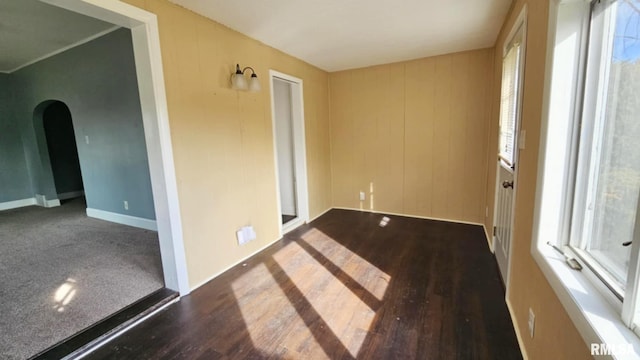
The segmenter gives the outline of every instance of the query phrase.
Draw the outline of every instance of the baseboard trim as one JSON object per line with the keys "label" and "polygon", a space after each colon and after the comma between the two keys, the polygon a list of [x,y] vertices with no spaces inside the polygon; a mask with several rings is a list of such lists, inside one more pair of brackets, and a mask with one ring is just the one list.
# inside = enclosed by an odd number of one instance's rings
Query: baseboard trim
{"label": "baseboard trim", "polygon": [[398,216],[421,219],[440,221],[454,223],[465,224],[470,225],[485,226],[481,223],[459,220],[447,219],[443,218],[429,217],[416,215],[397,213],[381,211],[362,209],[343,207],[334,207],[331,209],[346,210],[350,210],[354,211],[367,212],[377,214]]}
{"label": "baseboard trim", "polygon": [[[330,207],[323,212],[312,219],[307,221],[308,224],[334,209],[359,211],[407,217],[413,218],[433,220],[472,225],[483,226],[484,229],[484,224],[454,220],[450,220],[437,218],[423,217],[411,215],[392,213],[370,211],[350,208],[338,207]],[[281,237],[270,242],[234,263],[216,273],[190,288],[191,293],[192,292],[229,270],[238,265],[276,243],[277,241],[281,240]]]}
{"label": "baseboard trim", "polygon": [[157,231],[157,224],[155,220],[153,220],[110,212],[102,210],[90,208],[87,208],[86,211],[87,216],[98,219],[121,224],[131,226],[148,230]]}
{"label": "baseboard trim", "polygon": [[305,224],[309,222],[299,218],[298,219],[292,220],[281,226],[281,237],[282,237],[288,233]]}
{"label": "baseboard trim", "polygon": [[330,207],[329,208],[325,210],[321,213],[313,218],[307,221],[307,223],[314,221],[320,217],[324,215],[333,209],[334,208]]}
{"label": "baseboard trim", "polygon": [[[209,277],[203,281],[191,287],[190,291],[192,292],[204,285],[210,281],[221,275],[225,272],[238,265],[255,255],[266,249],[274,244],[283,238],[281,237],[270,242],[243,258],[229,266]],[[294,230],[298,227],[311,222],[315,220],[333,209],[330,207],[320,214],[309,220],[300,224],[296,227],[285,232],[283,228],[283,234]]]}
{"label": "baseboard trim", "polygon": [[5,202],[1,202],[0,205],[0,211],[13,209],[23,207],[35,205],[37,205],[36,199],[34,198],[25,198],[27,199],[23,199]]}
{"label": "baseboard trim", "polygon": [[75,191],[63,193],[58,194],[58,199],[61,200],[65,200],[80,197],[85,195],[85,192],[81,190],[82,191]]}
{"label": "baseboard trim", "polygon": [[270,242],[246,256],[229,266],[209,277],[203,281],[191,287],[191,292],[195,291],[198,288],[202,286],[236,266],[237,266],[253,256],[257,254],[266,249],[274,244],[283,238],[279,238]]}
{"label": "baseboard trim", "polygon": [[485,235],[488,245],[489,248],[492,253],[495,253],[493,243],[493,236],[490,236],[485,224],[482,224],[483,227]]}
{"label": "baseboard trim", "polygon": [[61,205],[60,200],[56,198],[56,199],[47,200],[46,195],[38,194],[36,194],[35,197],[36,205],[38,205],[47,208],[56,207]]}
{"label": "baseboard trim", "polygon": [[505,299],[506,304],[513,324],[520,350],[524,360],[528,360],[528,356],[525,348],[523,339],[521,335],[520,329],[518,325],[517,320],[512,309],[511,302],[507,299]]}

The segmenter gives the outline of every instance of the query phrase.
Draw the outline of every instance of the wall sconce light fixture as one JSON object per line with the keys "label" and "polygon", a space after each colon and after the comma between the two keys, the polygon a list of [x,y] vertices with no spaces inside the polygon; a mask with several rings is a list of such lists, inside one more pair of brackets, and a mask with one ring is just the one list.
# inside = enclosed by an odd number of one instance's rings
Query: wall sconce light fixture
{"label": "wall sconce light fixture", "polygon": [[[254,69],[250,67],[246,67],[241,70],[238,63],[236,66],[236,72],[232,76],[232,89],[236,90],[240,90],[253,92],[257,92],[261,90],[261,86]],[[251,76],[248,83],[244,75],[246,70],[251,70]]]}

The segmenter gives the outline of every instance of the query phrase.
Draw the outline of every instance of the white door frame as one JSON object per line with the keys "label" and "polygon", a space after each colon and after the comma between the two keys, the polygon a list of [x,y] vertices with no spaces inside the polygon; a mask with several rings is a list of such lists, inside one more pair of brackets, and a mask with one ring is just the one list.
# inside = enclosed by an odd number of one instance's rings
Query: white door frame
{"label": "white door frame", "polygon": [[[521,126],[522,106],[524,87],[524,77],[527,49],[527,5],[525,4],[514,22],[508,35],[505,39],[502,54],[502,59],[507,54],[508,46],[522,26],[522,59],[518,70],[521,75],[518,92],[515,129],[514,134],[515,139],[514,150],[514,155],[515,167],[513,170],[513,192],[511,208],[512,214],[510,228],[510,242],[507,257],[507,271],[506,278],[503,278],[505,287],[505,297],[508,296],[510,278],[511,274],[513,246],[513,233],[515,221],[516,192],[518,183],[519,163],[519,153],[521,144]],[[498,159],[496,169],[496,180],[494,196],[493,229],[496,229],[499,189],[502,185],[500,182],[501,160]],[[492,249],[495,254],[497,240],[494,232],[492,232]]]}
{"label": "white door frame", "polygon": [[[272,124],[274,157],[277,203],[277,219],[279,226],[279,238],[288,232],[305,223],[309,220],[306,149],[304,111],[303,80],[274,70],[269,70],[269,81],[271,96]],[[296,194],[297,218],[283,225],[281,216],[282,212],[282,206],[280,196],[280,190],[278,164],[276,132],[275,100],[274,95],[274,82],[276,79],[285,81],[291,84],[292,94],[291,98],[292,104],[292,113],[293,135],[295,172],[296,176],[295,190]]]}
{"label": "white door frame", "polygon": [[180,212],[166,97],[158,27],[156,15],[120,1],[88,0],[40,0],[43,2],[123,27],[131,30],[143,122],[158,231],[165,287],[177,291],[183,296],[190,293]]}

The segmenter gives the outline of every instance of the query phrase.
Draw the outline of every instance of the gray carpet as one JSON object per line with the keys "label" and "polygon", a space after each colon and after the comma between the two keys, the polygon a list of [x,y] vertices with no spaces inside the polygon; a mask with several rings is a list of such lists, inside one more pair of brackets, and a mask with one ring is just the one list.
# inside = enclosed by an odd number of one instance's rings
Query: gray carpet
{"label": "gray carpet", "polygon": [[28,207],[0,212],[0,359],[22,359],[27,358],[74,334],[162,287],[163,283],[157,232],[149,231],[89,218],[85,214],[84,199],[75,199],[55,208]]}

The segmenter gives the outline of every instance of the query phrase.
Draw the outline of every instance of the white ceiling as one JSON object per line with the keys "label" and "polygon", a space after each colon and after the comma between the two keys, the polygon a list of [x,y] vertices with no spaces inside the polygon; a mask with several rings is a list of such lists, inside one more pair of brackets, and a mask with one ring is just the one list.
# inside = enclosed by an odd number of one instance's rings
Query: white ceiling
{"label": "white ceiling", "polygon": [[350,0],[274,0],[266,1],[244,0],[170,0],[175,3],[214,20],[264,43],[328,71],[335,71],[368,66],[493,46],[511,4],[512,0]]}
{"label": "white ceiling", "polygon": [[34,0],[0,0],[0,72],[11,72],[17,69],[89,40],[114,28],[114,25],[81,15]]}

